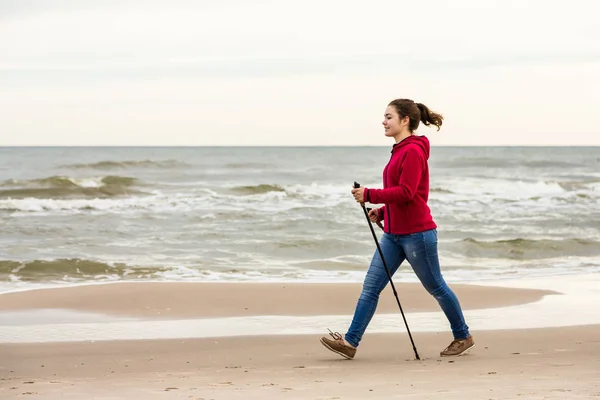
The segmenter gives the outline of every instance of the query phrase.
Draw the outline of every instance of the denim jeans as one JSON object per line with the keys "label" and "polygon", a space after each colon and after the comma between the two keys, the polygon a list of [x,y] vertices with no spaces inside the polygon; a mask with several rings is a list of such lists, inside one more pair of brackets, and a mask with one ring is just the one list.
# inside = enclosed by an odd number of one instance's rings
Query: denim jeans
{"label": "denim jeans", "polygon": [[[465,322],[459,302],[453,291],[448,287],[441,274],[437,248],[437,232],[435,229],[407,235],[396,235],[384,233],[380,242],[380,246],[390,273],[392,276],[406,259],[424,287],[439,303],[449,322],[455,339],[466,339],[469,335],[469,329]],[[354,346],[358,346],[366,329],[374,314],[377,306],[380,294],[387,284],[389,280],[377,248],[365,278],[362,291],[357,304],[352,322],[345,336],[346,341]]]}

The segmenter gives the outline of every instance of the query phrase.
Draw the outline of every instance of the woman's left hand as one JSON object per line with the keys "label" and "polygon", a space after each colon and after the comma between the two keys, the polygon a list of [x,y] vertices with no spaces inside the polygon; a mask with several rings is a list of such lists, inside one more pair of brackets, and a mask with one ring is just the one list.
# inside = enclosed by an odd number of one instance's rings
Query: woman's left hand
{"label": "woman's left hand", "polygon": [[360,187],[358,188],[353,188],[351,192],[357,202],[362,203],[364,203],[364,193],[365,189],[364,187]]}

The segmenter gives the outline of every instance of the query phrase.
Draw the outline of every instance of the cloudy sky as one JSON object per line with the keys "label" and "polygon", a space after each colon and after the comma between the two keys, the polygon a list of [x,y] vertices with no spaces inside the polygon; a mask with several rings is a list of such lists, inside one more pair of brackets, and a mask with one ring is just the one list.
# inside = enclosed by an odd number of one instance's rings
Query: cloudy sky
{"label": "cloudy sky", "polygon": [[600,145],[600,2],[593,0],[556,1],[552,0],[374,0],[359,2],[336,0],[168,0],[0,0],[0,145],[388,145],[380,123],[386,104],[395,97],[411,98],[443,113],[446,119],[441,132],[421,127],[435,145]]}

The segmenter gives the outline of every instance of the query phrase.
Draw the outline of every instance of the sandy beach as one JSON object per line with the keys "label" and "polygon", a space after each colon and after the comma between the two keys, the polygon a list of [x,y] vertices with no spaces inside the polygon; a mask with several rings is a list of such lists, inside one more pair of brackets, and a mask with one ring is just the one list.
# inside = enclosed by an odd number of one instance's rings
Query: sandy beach
{"label": "sandy beach", "polygon": [[[345,360],[321,347],[318,334],[254,334],[249,330],[226,337],[132,340],[84,340],[74,337],[59,341],[27,343],[18,341],[0,344],[0,398],[73,399],[360,399],[390,398],[449,399],[508,399],[589,398],[600,397],[600,328],[597,324],[533,329],[472,330],[477,344],[470,354],[455,358],[439,358],[439,352],[451,339],[449,331],[421,332],[415,325],[413,335],[422,360],[416,361],[407,335],[400,326],[397,333],[367,333],[354,360]],[[16,313],[21,328],[34,323],[32,310],[62,310],[99,314],[107,318],[137,317],[133,324],[149,320],[220,318],[247,315],[283,315],[287,316],[350,315],[361,287],[355,284],[234,284],[185,283],[122,283],[29,291],[0,295],[0,314]],[[546,297],[562,296],[555,291],[472,285],[453,285],[468,315],[471,310],[489,311],[503,318],[502,311],[537,304]],[[398,284],[397,288],[409,320],[417,312],[431,313],[444,322],[436,304],[418,284]],[[376,318],[387,313],[398,313],[390,288],[384,291]],[[343,331],[347,326],[322,326],[323,334],[329,329]]]}

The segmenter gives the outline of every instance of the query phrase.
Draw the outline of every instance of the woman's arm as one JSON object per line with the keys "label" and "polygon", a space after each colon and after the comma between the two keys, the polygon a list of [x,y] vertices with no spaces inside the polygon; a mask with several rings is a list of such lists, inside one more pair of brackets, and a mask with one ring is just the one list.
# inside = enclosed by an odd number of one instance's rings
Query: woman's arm
{"label": "woman's arm", "polygon": [[424,168],[424,156],[421,150],[412,146],[407,149],[405,157],[402,163],[402,170],[399,181],[397,186],[384,189],[373,189],[365,188],[365,200],[372,204],[393,203],[397,203],[409,201],[415,196]]}

